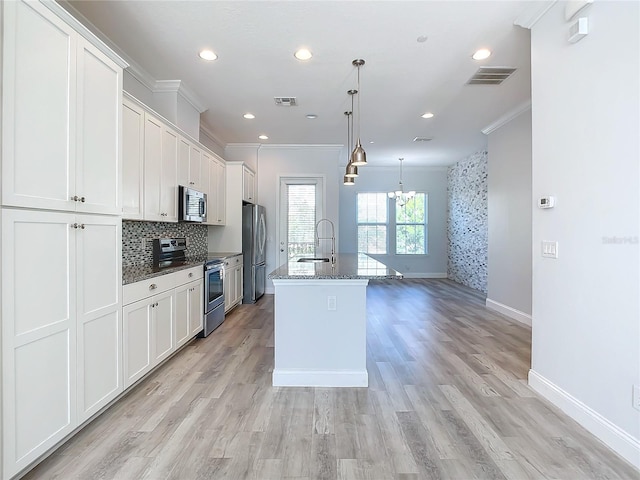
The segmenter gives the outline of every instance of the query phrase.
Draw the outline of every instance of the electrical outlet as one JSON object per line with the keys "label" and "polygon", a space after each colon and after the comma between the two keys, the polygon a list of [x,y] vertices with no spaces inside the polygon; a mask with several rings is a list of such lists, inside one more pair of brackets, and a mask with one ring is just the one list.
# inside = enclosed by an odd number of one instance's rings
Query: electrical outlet
{"label": "electrical outlet", "polygon": [[542,240],[542,256],[549,258],[558,258],[558,242],[554,241],[548,241]]}
{"label": "electrical outlet", "polygon": [[328,296],[327,299],[328,310],[331,311],[335,311],[337,308],[337,301],[336,296]]}
{"label": "electrical outlet", "polygon": [[633,407],[638,410],[640,410],[640,385],[633,385],[632,402]]}

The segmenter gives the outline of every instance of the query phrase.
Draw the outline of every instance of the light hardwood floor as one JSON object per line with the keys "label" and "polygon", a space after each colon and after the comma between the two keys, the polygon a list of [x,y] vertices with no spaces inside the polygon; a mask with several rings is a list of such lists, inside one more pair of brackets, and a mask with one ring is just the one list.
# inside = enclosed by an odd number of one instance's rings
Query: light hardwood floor
{"label": "light hardwood floor", "polygon": [[573,421],[528,389],[526,377],[530,364],[530,329],[484,308],[484,298],[473,291],[447,280],[372,281],[368,289],[368,354],[369,388],[271,388],[273,361],[273,296],[265,296],[255,305],[240,305],[228,316],[224,324],[208,338],[196,340],[27,475],[25,479],[184,479],[337,479],[412,480],[437,478],[460,479],[639,479],[640,474]]}

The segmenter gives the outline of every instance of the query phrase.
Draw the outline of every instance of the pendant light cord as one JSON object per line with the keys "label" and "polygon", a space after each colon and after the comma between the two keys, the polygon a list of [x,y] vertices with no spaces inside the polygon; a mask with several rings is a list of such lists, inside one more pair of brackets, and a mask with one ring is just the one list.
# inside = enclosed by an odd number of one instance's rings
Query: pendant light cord
{"label": "pendant light cord", "polygon": [[361,113],[360,108],[361,102],[360,98],[361,94],[360,79],[360,65],[358,65],[357,68],[357,83],[358,105],[358,139],[360,139],[361,129],[360,131],[361,123]]}

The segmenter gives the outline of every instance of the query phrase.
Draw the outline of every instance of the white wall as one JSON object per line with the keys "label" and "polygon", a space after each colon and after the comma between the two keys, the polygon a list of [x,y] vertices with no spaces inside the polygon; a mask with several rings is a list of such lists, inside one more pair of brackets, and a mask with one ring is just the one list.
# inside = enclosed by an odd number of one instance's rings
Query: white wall
{"label": "white wall", "polygon": [[[341,146],[278,146],[263,145],[257,151],[257,169],[258,203],[266,207],[267,221],[267,249],[266,270],[268,274],[279,267],[277,237],[277,220],[280,177],[293,176],[324,176],[325,193],[324,198],[324,217],[333,221],[336,226],[336,236],[339,240],[339,217],[338,208],[339,188],[343,178],[338,176],[338,158],[341,151]],[[267,293],[273,293],[273,283],[267,279]]]}
{"label": "white wall", "polygon": [[[428,278],[433,277],[447,277],[447,238],[446,234],[447,218],[447,167],[408,167],[404,165],[403,170],[403,182],[406,190],[413,190],[428,193],[428,254],[416,256],[412,255],[374,255],[377,259],[408,277]],[[371,166],[359,167],[359,175],[356,179],[355,186],[345,186],[340,182],[340,229],[339,251],[345,253],[355,253],[357,248],[356,198],[357,192],[385,192],[398,189],[399,165],[395,167],[379,167]],[[339,167],[340,179],[344,173],[344,167]]]}
{"label": "white wall", "polygon": [[129,70],[125,68],[123,75],[123,90],[130,94],[139,101],[153,109],[154,107],[154,103],[153,92],[131,74]]}
{"label": "white wall", "polygon": [[488,283],[487,306],[498,310],[512,317],[530,325],[531,320],[532,286],[532,202],[531,185],[532,181],[531,166],[531,110],[529,109],[488,135]]}
{"label": "white wall", "polygon": [[[640,85],[639,2],[594,2],[582,15],[589,16],[589,35],[574,45],[566,41],[569,24],[564,18],[564,2],[556,3],[532,29],[532,89],[533,197],[551,194],[557,196],[557,206],[551,210],[533,210],[533,297],[531,385],[566,411],[630,461],[640,468],[640,412],[632,408],[632,384],[640,384],[639,231]],[[541,240],[559,241],[559,259],[540,258]]]}

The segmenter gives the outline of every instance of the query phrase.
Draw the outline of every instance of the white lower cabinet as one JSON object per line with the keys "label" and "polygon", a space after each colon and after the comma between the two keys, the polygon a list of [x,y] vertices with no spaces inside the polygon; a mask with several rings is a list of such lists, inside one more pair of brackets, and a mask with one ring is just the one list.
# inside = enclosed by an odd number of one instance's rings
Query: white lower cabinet
{"label": "white lower cabinet", "polygon": [[203,267],[196,267],[123,286],[124,305],[123,310],[124,336],[124,383],[126,388],[134,384],[160,363],[202,330],[203,316]]}
{"label": "white lower cabinet", "polygon": [[203,329],[203,280],[198,280],[179,287],[175,289],[176,301],[175,343],[177,348],[184,344]]}
{"label": "white lower cabinet", "polygon": [[237,305],[242,302],[243,294],[243,255],[236,255],[225,260],[224,265],[225,270],[223,282],[223,287],[225,299],[225,313],[227,312]]}
{"label": "white lower cabinet", "polygon": [[84,421],[107,404],[123,390],[121,367],[121,220],[117,217],[3,208],[2,213],[2,330],[3,478],[11,478],[63,439]]}

